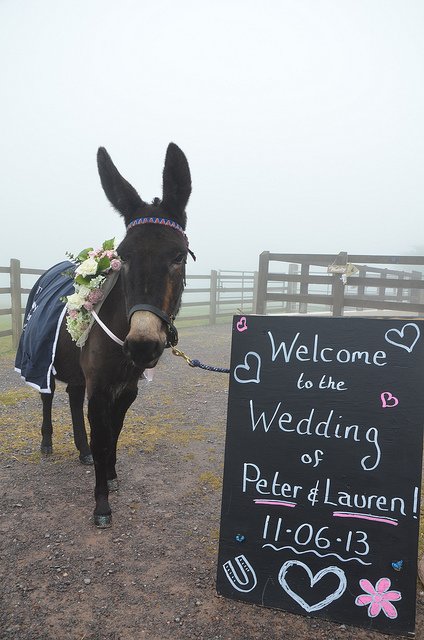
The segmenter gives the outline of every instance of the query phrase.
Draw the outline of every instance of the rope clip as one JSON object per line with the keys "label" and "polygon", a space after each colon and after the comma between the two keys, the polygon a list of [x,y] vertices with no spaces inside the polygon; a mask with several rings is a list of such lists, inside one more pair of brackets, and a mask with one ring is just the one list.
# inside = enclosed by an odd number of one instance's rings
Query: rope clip
{"label": "rope clip", "polygon": [[189,366],[194,367],[193,361],[182,351],[176,348],[177,347],[172,347],[172,353],[176,356],[181,357],[186,361]]}

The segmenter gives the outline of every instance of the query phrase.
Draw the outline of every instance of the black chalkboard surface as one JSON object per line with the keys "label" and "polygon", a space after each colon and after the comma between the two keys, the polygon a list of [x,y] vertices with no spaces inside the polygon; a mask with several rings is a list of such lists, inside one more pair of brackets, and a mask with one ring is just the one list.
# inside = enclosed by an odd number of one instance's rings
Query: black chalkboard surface
{"label": "black chalkboard surface", "polygon": [[400,321],[391,319],[241,316],[234,318],[217,585],[217,591],[224,596],[305,615],[319,617],[392,634],[413,634],[415,625],[416,580],[424,414],[424,324],[410,317]]}

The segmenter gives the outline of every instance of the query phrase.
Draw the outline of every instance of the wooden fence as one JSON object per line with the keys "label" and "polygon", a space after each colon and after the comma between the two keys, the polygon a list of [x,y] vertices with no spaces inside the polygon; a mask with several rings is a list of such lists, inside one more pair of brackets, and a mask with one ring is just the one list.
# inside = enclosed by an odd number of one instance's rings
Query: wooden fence
{"label": "wooden fence", "polygon": [[0,294],[10,294],[11,308],[0,308],[0,316],[8,315],[11,316],[11,328],[9,329],[0,331],[0,338],[12,335],[12,345],[16,349],[22,329],[22,315],[24,310],[22,307],[22,296],[29,293],[32,288],[23,288],[21,284],[22,280],[22,275],[39,276],[45,271],[42,269],[33,269],[21,268],[19,260],[11,259],[9,267],[0,267],[0,274],[8,274],[10,281],[9,287],[0,288]]}
{"label": "wooden fence", "polygon": [[[252,312],[256,304],[255,299],[257,287],[257,273],[249,271],[222,271],[212,270],[208,275],[188,275],[179,318],[179,326],[190,323],[214,324],[232,316],[240,310],[246,313]],[[24,311],[26,296],[30,291],[37,277],[46,270],[22,268],[18,259],[10,259],[10,267],[0,267],[0,273],[9,275],[9,286],[0,288],[0,294],[10,295],[11,306],[6,308],[0,308],[0,316],[11,316],[11,327],[0,331],[0,338],[12,336],[12,345],[16,349],[22,329],[22,318]],[[32,276],[31,287],[22,287],[23,275],[27,281],[27,276]]]}
{"label": "wooden fence", "polygon": [[[279,254],[264,252],[260,255],[259,265],[257,298],[255,312],[259,314],[265,314],[270,302],[279,302],[284,304],[287,312],[307,313],[313,304],[315,309],[331,308],[332,316],[342,316],[346,308],[386,310],[417,313],[424,313],[424,283],[422,271],[414,270],[405,270],[405,267],[424,266],[424,257],[411,256],[363,255],[348,255],[342,251],[339,255],[325,254]],[[285,264],[285,274],[277,271],[281,264]],[[279,263],[272,272],[270,263]],[[396,270],[392,265],[400,265]]]}
{"label": "wooden fence", "polygon": [[[252,312],[256,305],[257,279],[257,273],[250,271],[220,271],[212,270],[210,275],[187,275],[187,285],[184,292],[181,309],[179,316],[179,324],[183,321],[201,321],[212,325],[226,318],[230,317],[240,309],[245,313]],[[192,286],[200,281],[204,286],[198,287]]]}
{"label": "wooden fence", "polygon": [[[193,323],[214,324],[230,317],[235,313],[306,312],[315,309],[331,308],[333,316],[341,316],[346,308],[387,310],[424,313],[424,281],[422,271],[394,269],[392,265],[424,267],[424,257],[406,256],[347,255],[343,252],[337,256],[330,254],[278,254],[263,252],[260,256],[258,272],[248,271],[221,271],[213,270],[207,275],[188,275],[178,324]],[[12,343],[15,349],[21,333],[25,299],[35,281],[35,277],[43,273],[43,269],[22,268],[18,259],[10,259],[10,267],[0,267],[0,273],[9,275],[9,287],[0,288],[0,294],[10,295],[11,307],[0,309],[0,316],[11,316],[11,327],[0,331],[0,337],[12,336]],[[28,276],[32,281],[29,287],[22,287],[22,279],[28,280]],[[270,271],[271,263],[277,263],[276,271]],[[351,265],[355,265],[357,272],[350,273]],[[284,272],[277,272],[283,266]]]}

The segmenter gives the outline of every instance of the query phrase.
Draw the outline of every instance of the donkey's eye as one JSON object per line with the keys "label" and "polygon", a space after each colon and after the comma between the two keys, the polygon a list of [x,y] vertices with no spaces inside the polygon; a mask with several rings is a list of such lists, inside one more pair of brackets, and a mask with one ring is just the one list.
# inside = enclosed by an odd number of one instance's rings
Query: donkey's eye
{"label": "donkey's eye", "polygon": [[185,262],[186,260],[186,255],[185,253],[181,253],[176,256],[173,261],[173,264],[175,264],[179,265]]}

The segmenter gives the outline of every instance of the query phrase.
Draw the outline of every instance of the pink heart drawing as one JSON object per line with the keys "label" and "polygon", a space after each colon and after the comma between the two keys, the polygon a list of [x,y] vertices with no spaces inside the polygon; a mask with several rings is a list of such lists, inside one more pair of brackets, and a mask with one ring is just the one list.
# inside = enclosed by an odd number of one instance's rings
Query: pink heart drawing
{"label": "pink heart drawing", "polygon": [[399,403],[399,399],[396,397],[392,395],[392,393],[385,391],[386,392],[382,392],[380,398],[381,398],[382,406],[383,408],[387,408],[396,407]]}
{"label": "pink heart drawing", "polygon": [[242,316],[238,322],[237,321],[236,327],[239,332],[242,332],[248,329],[246,317]]}

